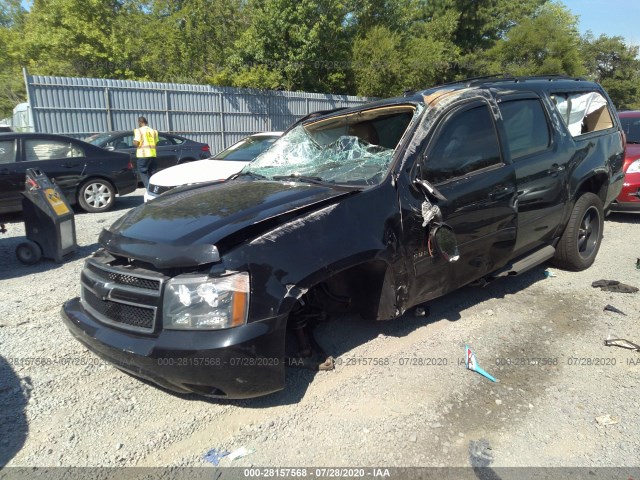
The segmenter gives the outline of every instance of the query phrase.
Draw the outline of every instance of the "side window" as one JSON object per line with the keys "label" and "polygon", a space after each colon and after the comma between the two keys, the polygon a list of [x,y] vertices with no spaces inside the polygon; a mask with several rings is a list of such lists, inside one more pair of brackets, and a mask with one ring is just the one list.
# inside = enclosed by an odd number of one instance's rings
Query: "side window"
{"label": "side window", "polygon": [[46,139],[41,139],[37,140],[25,140],[25,161],[39,161],[55,159],[60,159],[84,156],[84,153],[80,147],[72,143]]}
{"label": "side window", "polygon": [[565,122],[572,136],[578,136],[596,131],[608,129],[613,127],[613,123],[608,104],[606,99],[599,92],[561,93],[556,92],[551,97],[560,115]]}
{"label": "side window", "polygon": [[548,148],[550,141],[548,122],[541,104],[539,100],[531,99],[507,101],[498,104],[502,115],[508,143],[511,154],[511,158],[515,160],[524,156],[546,150]]}
{"label": "side window", "polygon": [[185,139],[180,138],[176,137],[172,137],[173,142],[178,145],[184,143]]}
{"label": "side window", "polygon": [[159,134],[158,138],[158,142],[156,146],[160,147],[163,146],[169,146],[174,145],[174,142],[168,137]]}
{"label": "side window", "polygon": [[0,142],[0,164],[6,164],[15,162],[15,158],[16,144],[15,140],[5,140]]}
{"label": "side window", "polygon": [[424,176],[431,183],[438,184],[457,177],[461,177],[490,166],[501,164],[500,150],[492,116],[487,106],[479,106],[455,114],[447,119],[445,124],[427,155]]}
{"label": "side window", "polygon": [[105,144],[105,147],[112,147],[116,150],[126,149],[133,148],[133,134],[117,137]]}

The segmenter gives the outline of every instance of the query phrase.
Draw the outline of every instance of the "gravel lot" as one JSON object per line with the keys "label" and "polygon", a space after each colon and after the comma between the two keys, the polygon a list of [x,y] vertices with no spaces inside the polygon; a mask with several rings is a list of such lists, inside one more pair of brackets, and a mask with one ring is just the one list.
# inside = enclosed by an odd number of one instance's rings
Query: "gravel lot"
{"label": "gravel lot", "polygon": [[[496,282],[484,288],[466,288],[433,302],[429,317],[404,317],[393,322],[373,323],[350,317],[335,319],[317,329],[317,339],[339,362],[334,372],[288,371],[286,391],[250,401],[218,401],[174,395],[131,377],[100,361],[72,338],[58,317],[62,302],[79,294],[79,276],[84,258],[96,248],[100,230],[143,200],[140,191],[117,200],[117,210],[103,214],[77,214],[76,221],[80,253],[62,265],[47,261],[28,267],[15,260],[14,250],[25,234],[18,215],[0,240],[0,466],[207,466],[202,454],[215,447],[231,451],[243,446],[256,451],[242,459],[220,461],[223,466],[451,466],[640,466],[638,389],[640,385],[640,353],[602,345],[608,335],[640,342],[640,294],[607,293],[591,287],[592,280],[613,279],[640,287],[640,270],[636,269],[640,216],[612,215],[606,222],[604,243],[593,268],[576,274],[549,267],[557,276],[545,277],[546,265],[513,279]],[[500,380],[495,384],[461,366],[465,343],[473,347],[482,367]],[[20,365],[20,359],[35,357],[52,359],[52,365]],[[602,310],[608,303],[623,311],[626,316]],[[537,358],[549,359],[528,365]]]}

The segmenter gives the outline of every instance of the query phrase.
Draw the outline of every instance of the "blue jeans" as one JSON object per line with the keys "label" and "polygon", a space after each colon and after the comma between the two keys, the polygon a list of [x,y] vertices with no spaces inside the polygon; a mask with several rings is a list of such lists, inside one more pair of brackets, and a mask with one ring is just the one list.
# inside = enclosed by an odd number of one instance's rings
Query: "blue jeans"
{"label": "blue jeans", "polygon": [[140,180],[144,185],[145,189],[149,188],[148,187],[149,181],[150,176],[154,173],[151,170],[151,165],[155,158],[156,157],[137,157],[136,161],[137,165],[138,175]]}

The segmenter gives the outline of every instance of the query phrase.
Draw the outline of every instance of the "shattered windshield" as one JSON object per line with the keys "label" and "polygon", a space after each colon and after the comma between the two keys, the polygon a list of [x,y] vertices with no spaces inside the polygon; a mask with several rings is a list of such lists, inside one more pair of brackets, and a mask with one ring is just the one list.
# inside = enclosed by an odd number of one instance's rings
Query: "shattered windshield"
{"label": "shattered windshield", "polygon": [[342,184],[371,185],[379,183],[385,176],[391,164],[395,149],[414,116],[415,106],[401,105],[374,109],[347,114],[337,115],[304,125],[298,125],[279,140],[269,149],[244,168],[242,173],[278,180],[286,178]]}

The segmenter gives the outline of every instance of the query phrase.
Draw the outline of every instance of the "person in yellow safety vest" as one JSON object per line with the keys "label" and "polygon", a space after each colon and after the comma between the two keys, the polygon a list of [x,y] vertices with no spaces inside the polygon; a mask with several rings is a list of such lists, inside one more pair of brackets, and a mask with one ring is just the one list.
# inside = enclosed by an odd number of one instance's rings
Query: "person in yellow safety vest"
{"label": "person in yellow safety vest", "polygon": [[141,182],[143,182],[145,189],[148,187],[150,177],[152,173],[150,171],[151,163],[156,156],[156,146],[158,142],[158,131],[149,127],[146,118],[141,116],[138,120],[139,128],[134,130],[134,138],[133,143],[137,150],[136,154],[137,160],[137,168]]}

